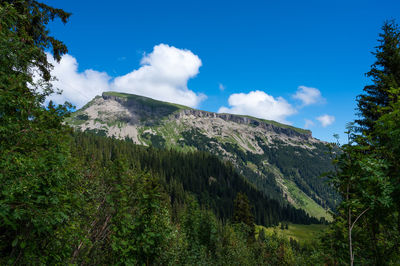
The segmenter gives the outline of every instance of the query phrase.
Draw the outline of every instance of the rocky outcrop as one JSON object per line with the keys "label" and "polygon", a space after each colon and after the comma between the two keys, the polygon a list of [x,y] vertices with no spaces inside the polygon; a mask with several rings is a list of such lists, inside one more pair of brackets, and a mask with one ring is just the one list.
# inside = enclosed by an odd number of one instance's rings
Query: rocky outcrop
{"label": "rocky outcrop", "polygon": [[[102,98],[106,101],[116,101],[127,109],[127,111],[134,115],[136,117],[141,117],[142,122],[146,124],[153,124],[164,117],[166,117],[180,109],[175,106],[168,104],[158,104],[154,104],[155,100],[144,97],[139,96],[135,97],[121,97],[114,95],[103,93]],[[141,122],[135,119],[131,121],[126,122],[135,123]]]}
{"label": "rocky outcrop", "polygon": [[[91,132],[120,139],[128,138],[135,143],[142,145],[158,145],[155,147],[179,149],[184,151],[201,150],[210,152],[218,156],[222,159],[230,161],[239,171],[252,181],[262,185],[262,189],[271,193],[269,196],[276,198],[283,197],[298,208],[303,208],[311,214],[317,216],[325,215],[323,208],[316,203],[314,199],[321,201],[320,191],[316,191],[312,185],[317,184],[322,187],[319,180],[318,172],[326,168],[326,161],[330,159],[324,154],[324,143],[317,139],[313,138],[310,131],[297,128],[291,126],[247,116],[198,110],[175,104],[164,102],[141,96],[112,92],[105,92],[102,96],[98,96],[72,115],[67,122],[78,130]],[[305,170],[301,167],[305,164],[312,166],[314,170]],[[280,160],[286,161],[293,166],[279,164]],[[297,183],[307,188],[303,192]],[[316,209],[319,213],[310,213]],[[289,167],[290,171],[282,171]],[[303,196],[299,199],[301,192]]]}
{"label": "rocky outcrop", "polygon": [[129,98],[116,96],[103,93],[102,96],[104,100],[112,100],[117,102],[124,106],[132,113],[138,116],[143,116],[148,119],[147,124],[151,121],[170,115],[170,119],[179,119],[185,116],[193,116],[197,118],[219,118],[223,120],[253,127],[258,127],[276,134],[282,134],[292,138],[299,138],[305,140],[309,140],[312,136],[311,131],[300,132],[290,127],[279,126],[259,120],[254,118],[232,114],[222,113],[217,113],[187,108],[188,109],[180,109],[177,107],[161,102],[157,105],[150,105],[144,101],[144,97]]}
{"label": "rocky outcrop", "polygon": [[224,120],[240,124],[256,127],[260,127],[265,130],[270,131],[277,134],[283,134],[289,137],[295,137],[300,138],[304,140],[308,140],[313,137],[310,130],[305,133],[301,133],[293,129],[284,127],[280,127],[266,122],[248,117],[233,114],[221,113],[216,113],[198,110],[192,109],[185,109],[174,115],[177,120],[183,116],[189,116],[191,115],[198,118],[220,118]]}

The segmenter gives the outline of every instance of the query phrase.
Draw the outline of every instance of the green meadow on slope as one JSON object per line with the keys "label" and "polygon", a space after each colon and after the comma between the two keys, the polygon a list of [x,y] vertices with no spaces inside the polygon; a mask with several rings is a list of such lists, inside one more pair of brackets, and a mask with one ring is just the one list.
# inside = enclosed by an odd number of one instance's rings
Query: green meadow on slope
{"label": "green meadow on slope", "polygon": [[[376,60],[367,75],[372,80],[357,99],[359,119],[347,125],[348,143],[329,147],[305,132],[247,117],[187,109],[141,97],[116,94],[99,96],[69,118],[71,104],[54,105],[52,101],[45,105],[47,97],[56,91],[52,87],[52,68],[47,59],[50,51],[57,62],[68,50],[64,44],[49,34],[47,24],[58,17],[65,24],[71,14],[35,1],[9,0],[0,3],[0,265],[294,265],[399,265],[400,253],[400,27],[393,21],[384,22],[375,52]],[[325,226],[326,219],[312,217],[305,211],[324,216],[320,209],[334,209],[333,220]],[[170,123],[165,136],[159,128],[172,121],[180,126],[174,127]],[[332,158],[335,167],[328,177],[319,178],[321,172],[332,169]],[[326,154],[332,147],[334,158]]]}
{"label": "green meadow on slope", "polygon": [[283,222],[284,226],[288,225],[288,229],[281,229],[280,225],[272,227],[256,226],[256,233],[258,237],[260,230],[265,230],[266,235],[278,234],[276,235],[282,236],[288,239],[292,238],[300,243],[304,244],[306,242],[311,242],[318,238],[328,226],[323,224],[315,224],[307,225],[288,223]]}
{"label": "green meadow on slope", "polygon": [[326,178],[319,177],[325,172],[332,170],[331,161],[326,143],[313,138],[310,131],[275,122],[252,117],[208,112],[170,103],[164,102],[141,96],[115,92],[105,92],[102,96],[98,96],[91,101],[81,109],[72,114],[66,121],[77,130],[122,139],[130,139],[137,144],[159,148],[173,149],[186,152],[198,150],[208,152],[217,156],[223,160],[232,162],[235,167],[246,179],[267,196],[279,201],[282,205],[288,203],[298,208],[305,210],[309,215],[330,221],[332,216],[326,211],[335,209],[338,199],[333,190],[326,183]]}

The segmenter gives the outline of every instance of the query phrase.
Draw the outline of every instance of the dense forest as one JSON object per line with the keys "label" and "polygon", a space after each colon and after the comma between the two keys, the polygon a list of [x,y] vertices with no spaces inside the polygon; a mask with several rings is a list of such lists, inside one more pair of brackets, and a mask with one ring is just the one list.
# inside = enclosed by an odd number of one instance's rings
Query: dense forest
{"label": "dense forest", "polygon": [[[322,174],[333,169],[330,156],[326,155],[337,151],[336,146],[331,152],[325,144],[321,143],[315,144],[315,149],[309,150],[299,147],[287,145],[282,141],[276,140],[272,143],[267,145],[265,141],[256,136],[257,144],[263,149],[263,154],[258,154],[243,150],[237,144],[225,143],[221,143],[223,150],[217,148],[213,143],[218,143],[218,140],[207,136],[196,129],[191,129],[182,133],[183,138],[179,142],[180,145],[194,146],[197,150],[210,152],[219,156],[219,158],[224,158],[225,151],[236,155],[235,161],[237,170],[241,171],[244,176],[260,190],[265,194],[283,203],[282,192],[276,184],[276,177],[273,170],[268,166],[263,168],[263,162],[266,161],[271,165],[275,165],[285,178],[291,180],[307,195],[326,209],[334,210],[339,199],[337,194],[334,189],[326,185],[328,178],[321,178]],[[258,166],[258,170],[264,175],[261,176],[247,167],[248,162],[251,162]]]}
{"label": "dense forest", "polygon": [[55,105],[51,102],[44,107],[45,98],[56,91],[51,85],[51,68],[45,52],[50,50],[56,60],[67,51],[67,46],[50,35],[46,25],[55,18],[67,23],[71,14],[35,1],[0,1],[0,265],[51,265],[55,264],[126,265],[398,265],[400,260],[400,135],[400,30],[394,21],[385,22],[375,53],[376,61],[368,75],[372,82],[357,99],[359,118],[348,126],[349,144],[332,144],[332,149],[342,149],[333,160],[334,168],[328,177],[343,201],[336,208],[334,220],[323,234],[310,243],[299,243],[276,234],[268,235],[255,224],[275,225],[279,222],[313,223],[318,222],[303,212],[266,197],[264,193],[248,183],[230,164],[202,151],[183,154],[177,151],[137,146],[132,143],[83,133],[75,133],[64,121],[71,109],[71,104]]}
{"label": "dense forest", "polygon": [[136,145],[130,142],[75,132],[72,147],[72,157],[79,158],[81,162],[87,162],[81,168],[87,168],[91,163],[104,167],[109,163],[124,160],[129,168],[151,173],[151,175],[159,177],[160,181],[171,199],[171,203],[173,207],[185,204],[185,192],[194,195],[202,207],[213,210],[219,219],[225,221],[232,218],[234,197],[240,192],[244,193],[248,198],[253,210],[256,223],[264,226],[278,225],[280,221],[285,221],[302,224],[319,223],[317,219],[311,217],[302,210],[298,210],[287,204],[283,205],[275,200],[266,198],[260,191],[239,175],[231,164],[221,162],[217,157],[205,152],[180,152],[173,150],[164,150]]}

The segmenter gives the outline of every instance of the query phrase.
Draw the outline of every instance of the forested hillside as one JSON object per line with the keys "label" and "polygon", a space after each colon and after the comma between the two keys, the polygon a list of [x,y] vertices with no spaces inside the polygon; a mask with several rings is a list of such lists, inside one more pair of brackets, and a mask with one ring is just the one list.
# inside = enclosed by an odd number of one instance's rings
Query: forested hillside
{"label": "forested hillside", "polygon": [[[239,120],[247,125],[241,132],[269,132],[262,143],[248,134],[249,143],[240,138],[219,143],[230,154],[222,161],[220,154],[209,153],[217,146],[208,146],[222,132],[216,128],[213,136],[193,129],[180,131],[180,135],[170,135],[179,148],[169,147],[167,139],[156,134],[148,127],[139,132],[144,143],[137,145],[132,138],[120,139],[100,135],[109,133],[98,128],[91,132],[77,132],[67,123],[71,108],[71,104],[58,105],[46,100],[53,93],[51,69],[46,52],[51,52],[57,62],[68,48],[51,35],[47,27],[49,22],[59,18],[65,24],[71,14],[36,1],[0,1],[0,265],[372,265],[400,265],[400,27],[393,21],[384,22],[375,52],[376,60],[367,74],[372,80],[357,99],[359,118],[348,125],[348,144],[332,143],[330,149],[302,130],[241,116],[205,114],[216,117],[215,123],[225,122],[239,130],[237,123],[229,120]],[[314,234],[316,228],[324,229],[322,225],[312,225],[306,229],[313,234],[302,235],[302,242],[295,241],[295,232],[318,221],[303,210],[294,208],[284,200],[277,200],[267,187],[271,179],[280,184],[278,195],[288,189],[288,196],[307,195],[324,206],[330,206],[338,198],[321,200],[334,190],[341,200],[333,212],[333,219],[321,235]],[[142,121],[140,115],[132,118],[145,124],[159,123],[158,115],[167,116],[184,107],[165,103],[168,108],[159,109],[159,104],[148,98],[141,98],[150,105],[143,112],[153,114]],[[334,165],[326,178],[332,186],[327,190],[317,178],[321,170],[313,162],[326,167],[329,161],[322,152],[331,150]],[[266,167],[258,182],[243,167],[251,168],[254,174],[260,173],[254,162]],[[71,117],[85,121],[89,118],[80,112]],[[261,180],[272,171],[278,171],[268,181]],[[157,128],[165,133],[172,132],[169,127]],[[226,131],[227,140],[236,131]],[[261,225],[274,226],[280,227],[264,229]],[[187,110],[191,116],[199,110]]]}
{"label": "forested hillside", "polygon": [[155,147],[161,149],[173,149],[185,152],[195,150],[208,152],[225,161],[230,161],[236,170],[267,197],[272,198],[284,205],[288,203],[297,208],[303,209],[311,216],[331,220],[330,210],[334,210],[339,198],[332,188],[327,183],[327,178],[321,178],[322,174],[332,170],[331,157],[327,144],[312,137],[310,131],[301,129],[271,121],[245,116],[207,112],[175,104],[164,102],[141,96],[114,92],[105,92],[102,96],[98,96],[67,118],[66,122],[77,130],[120,139],[128,139],[137,144]]}
{"label": "forested hillside", "polygon": [[170,196],[172,206],[174,210],[185,203],[186,194],[193,194],[203,208],[210,209],[223,221],[231,220],[233,216],[233,205],[234,199],[239,192],[244,193],[249,199],[257,224],[268,226],[276,225],[281,221],[287,221],[304,224],[319,223],[317,219],[311,217],[302,210],[298,210],[288,204],[283,205],[277,201],[267,197],[243,177],[238,174],[232,164],[221,162],[217,157],[205,152],[181,152],[174,150],[159,149],[141,146],[134,144],[130,141],[124,141],[83,133],[75,133],[72,145],[73,157],[78,158],[82,162],[88,162],[80,167],[87,168],[92,164],[101,167],[106,167],[109,163],[114,164],[118,161],[124,161],[129,169],[147,172],[160,178],[165,190]]}

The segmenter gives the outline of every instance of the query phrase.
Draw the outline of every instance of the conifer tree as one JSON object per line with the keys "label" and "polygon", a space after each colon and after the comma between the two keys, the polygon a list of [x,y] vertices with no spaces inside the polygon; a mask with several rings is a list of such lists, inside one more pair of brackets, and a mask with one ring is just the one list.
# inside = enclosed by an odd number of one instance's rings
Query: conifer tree
{"label": "conifer tree", "polygon": [[379,36],[379,45],[376,47],[376,51],[372,53],[376,58],[376,62],[371,66],[371,70],[365,75],[371,79],[373,84],[364,87],[364,94],[358,96],[358,107],[360,118],[356,121],[359,125],[361,131],[364,130],[371,134],[375,127],[375,122],[387,111],[383,108],[389,106],[390,98],[394,96],[396,102],[398,96],[391,91],[392,88],[398,88],[400,85],[400,31],[398,26],[393,20],[385,22],[382,28],[382,32]]}
{"label": "conifer tree", "polygon": [[254,236],[254,216],[251,210],[251,205],[250,207],[249,201],[246,195],[240,192],[239,192],[236,197],[234,203],[234,215],[233,219],[234,223],[241,223],[247,226],[248,227],[250,236]]}
{"label": "conifer tree", "polygon": [[50,67],[45,50],[51,47],[55,58],[59,60],[61,55],[67,51],[66,45],[49,35],[47,28],[48,22],[57,18],[66,22],[70,14],[34,1],[0,1],[0,7],[0,204],[0,264],[51,264],[60,263],[68,252],[69,246],[60,241],[73,212],[75,195],[73,195],[75,178],[69,166],[69,130],[62,122],[69,106],[56,106],[50,102],[47,108],[42,107],[46,97],[52,93]]}
{"label": "conifer tree", "polygon": [[383,25],[379,40],[380,44],[375,52],[376,60],[367,76],[371,77],[373,84],[364,88],[365,94],[358,96],[358,107],[360,118],[353,123],[349,123],[348,128],[349,143],[342,146],[342,152],[336,160],[336,172],[332,177],[332,181],[341,195],[343,200],[338,209],[338,214],[335,221],[336,236],[340,236],[336,230],[346,230],[349,261],[351,266],[355,263],[382,265],[389,264],[399,260],[400,242],[400,209],[399,204],[400,194],[399,157],[398,153],[400,125],[398,115],[400,111],[398,102],[400,78],[400,30],[393,20]]}

